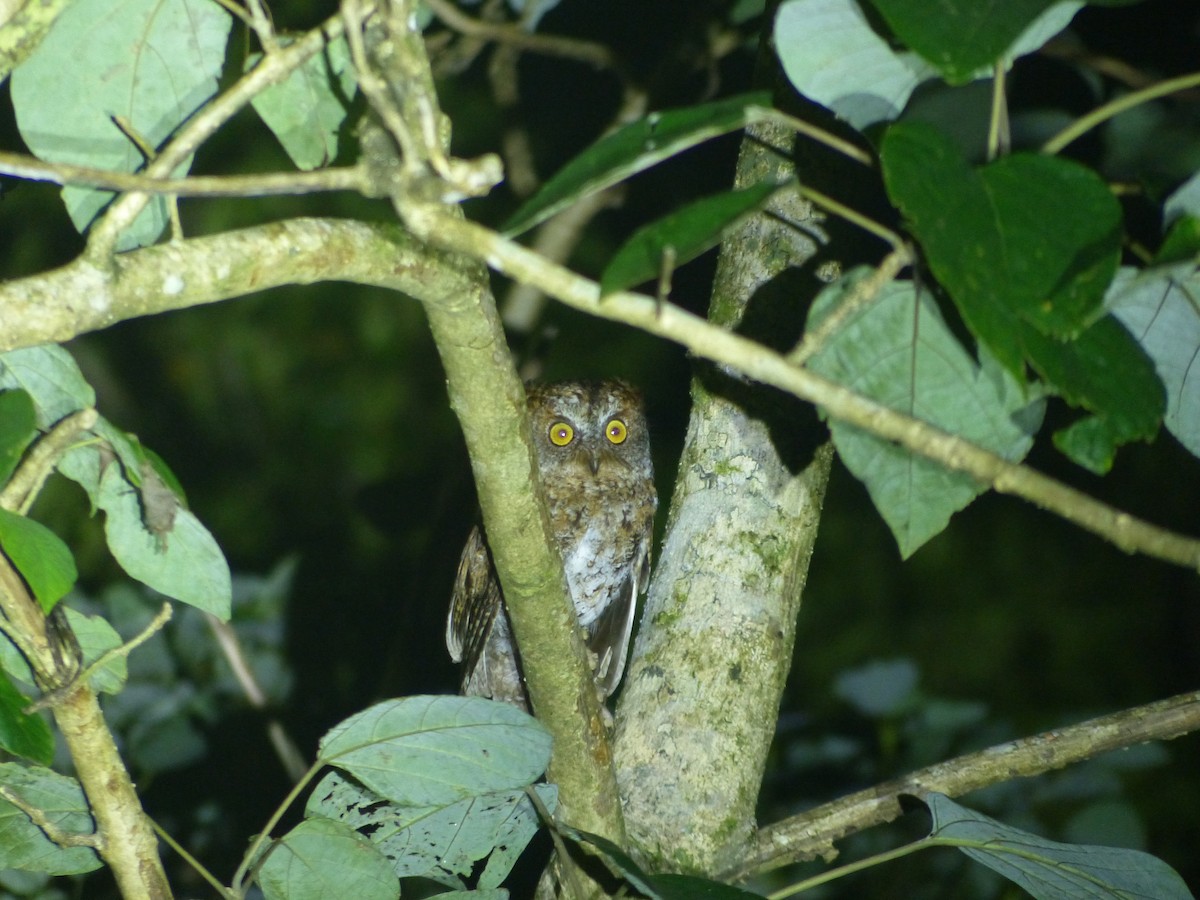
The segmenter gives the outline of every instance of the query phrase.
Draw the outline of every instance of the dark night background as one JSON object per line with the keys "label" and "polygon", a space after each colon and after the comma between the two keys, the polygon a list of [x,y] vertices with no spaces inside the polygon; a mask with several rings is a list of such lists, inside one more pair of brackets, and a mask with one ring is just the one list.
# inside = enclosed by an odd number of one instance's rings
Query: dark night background
{"label": "dark night background", "polygon": [[[217,536],[235,573],[264,574],[289,556],[299,563],[286,608],[286,653],[295,681],[279,715],[304,752],[334,723],[383,696],[455,690],[457,676],[442,647],[443,616],[457,555],[475,514],[469,466],[419,304],[350,284],[278,289],[237,301],[125,323],[69,345],[97,390],[101,412],[163,455],[185,486],[191,507]],[[1197,688],[1200,659],[1200,590],[1194,573],[1126,554],[1018,500],[988,494],[954,518],[948,530],[903,563],[864,489],[836,464],[798,630],[796,657],[762,809],[764,821],[961,752]],[[1200,740],[1194,735],[1167,744],[1161,758],[1081,769],[1095,783],[1067,790],[1068,772],[996,792],[976,806],[1061,839],[1072,839],[1074,815],[1102,800],[1123,823],[1140,822],[1145,845],[1200,887]],[[180,770],[135,774],[150,813],[207,835],[194,811],[207,801],[223,819],[204,856],[223,874],[289,787],[254,712],[235,709],[202,724],[208,755]],[[712,85],[723,96],[749,88],[754,59],[748,48],[726,56],[713,74],[693,64],[706,24],[726,3],[563,0],[541,29],[611,43],[653,89],[652,108],[698,102]],[[640,384],[648,398],[664,513],[687,418],[690,362],[676,347],[550,304],[535,336],[513,336],[514,349],[550,378],[618,375]],[[1069,464],[1044,439],[1029,463],[1136,515],[1188,534],[1199,534],[1197,462],[1165,430],[1153,446],[1127,447],[1109,476],[1098,479]],[[521,62],[522,115],[544,176],[595,138],[617,108],[616,80],[573,63],[529,56]],[[1072,28],[1081,45],[1159,78],[1185,73],[1200,61],[1200,3],[1160,0],[1128,7],[1085,9]],[[729,186],[738,142],[729,138],[700,148],[634,181],[625,204],[596,218],[572,263],[592,275],[632,228],[688,199]],[[71,259],[81,247],[53,187],[5,182],[0,201],[0,278],[31,274]],[[183,202],[185,231],[196,235],[302,214],[390,219],[390,208],[351,195],[299,199]],[[53,485],[38,510],[76,549],[84,590],[96,594],[118,575],[74,485]],[[1017,65],[1010,91],[1016,113],[1051,104],[1079,115],[1099,102],[1075,64],[1043,55]],[[495,150],[500,122],[483,78],[486,54],[442,89],[460,153]],[[199,155],[196,172],[283,171],[289,161],[267,130],[246,112]],[[847,671],[904,659],[919,673],[918,687],[895,709],[868,715],[837,686]],[[1184,137],[1141,161],[1153,191],[1200,167],[1196,100],[1192,95],[1163,104]],[[706,309],[711,254],[676,273],[673,300],[698,311]],[[275,10],[280,28],[307,28],[332,12],[331,4],[294,0]],[[516,202],[503,188],[468,213],[495,224]],[[0,111],[5,149],[20,149],[5,85]],[[1109,148],[1096,136],[1071,150],[1101,166]],[[1158,223],[1131,200],[1130,225],[1152,235]],[[1052,405],[1044,436],[1071,417]],[[958,710],[959,726],[930,725],[933,716]],[[342,162],[355,153],[348,134]]]}

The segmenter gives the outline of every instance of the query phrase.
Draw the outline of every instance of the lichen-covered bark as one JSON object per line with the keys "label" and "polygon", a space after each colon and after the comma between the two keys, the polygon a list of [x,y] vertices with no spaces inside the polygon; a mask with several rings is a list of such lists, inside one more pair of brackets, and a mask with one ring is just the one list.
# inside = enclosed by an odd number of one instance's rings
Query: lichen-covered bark
{"label": "lichen-covered bark", "polygon": [[[779,407],[770,388],[747,385],[711,369],[702,371],[693,386],[693,409],[672,503],[670,519],[621,700],[616,741],[618,776],[630,840],[657,867],[701,873],[719,872],[743,851],[755,828],[754,811],[780,699],[792,655],[796,618],[816,532],[831,456],[828,447],[816,448],[812,433],[794,427],[804,408]],[[813,254],[816,245],[794,224],[806,219],[806,208],[794,198],[783,198],[772,210],[779,215],[757,215],[723,245],[709,318],[730,327],[748,323],[749,298],[768,302],[769,283]],[[761,128],[743,144],[738,181],[743,184],[786,172],[791,136]],[[758,141],[775,142],[783,154],[768,152]]]}

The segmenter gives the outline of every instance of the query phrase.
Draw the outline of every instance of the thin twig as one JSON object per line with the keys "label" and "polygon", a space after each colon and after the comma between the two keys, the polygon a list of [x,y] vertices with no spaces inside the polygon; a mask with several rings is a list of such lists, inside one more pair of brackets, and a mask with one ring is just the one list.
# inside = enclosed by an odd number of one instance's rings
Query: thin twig
{"label": "thin twig", "polygon": [[23,515],[28,512],[45,481],[64,452],[85,432],[94,427],[98,419],[98,414],[94,408],[87,408],[68,415],[58,422],[28,450],[18,468],[0,493],[0,508]]}
{"label": "thin twig", "polygon": [[242,896],[223,885],[217,878],[151,817],[147,815],[146,818],[157,836],[173,850],[222,897],[232,900],[241,900]]}
{"label": "thin twig", "polygon": [[[222,621],[212,614],[206,613],[205,618],[216,639],[218,644],[243,692],[253,708],[259,711],[266,711],[268,707],[268,698],[254,674],[234,628],[227,622]],[[295,784],[309,768],[297,746],[277,719],[270,717],[267,724],[268,737],[290,780]]]}
{"label": "thin twig", "polygon": [[1154,99],[1200,86],[1200,72],[1196,72],[1163,81],[1140,90],[1119,97],[1101,106],[1076,120],[1047,141],[1042,147],[1042,152],[1049,154],[1056,154],[1087,132],[1123,112]]}
{"label": "thin twig", "polygon": [[163,628],[172,616],[173,611],[170,602],[164,602],[160,611],[143,630],[128,641],[106,651],[70,682],[48,692],[27,707],[24,711],[28,715],[38,710],[55,706],[79,683],[87,683],[94,674],[100,671],[115,659],[124,658]]}
{"label": "thin twig", "polygon": [[339,191],[365,192],[368,183],[361,165],[323,169],[307,172],[286,172],[223,176],[192,176],[181,178],[168,178],[60,163],[51,163],[26,155],[0,151],[0,174],[31,180],[88,187],[121,192],[136,192],[194,197],[256,197]]}

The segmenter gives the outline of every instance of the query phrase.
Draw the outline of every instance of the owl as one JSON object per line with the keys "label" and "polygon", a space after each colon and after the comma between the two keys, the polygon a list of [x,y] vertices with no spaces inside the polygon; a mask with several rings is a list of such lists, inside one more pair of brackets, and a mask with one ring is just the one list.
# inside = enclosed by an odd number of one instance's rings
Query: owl
{"label": "owl", "polygon": [[[533,386],[527,390],[529,418],[552,529],[562,558],[574,612],[584,632],[600,697],[608,699],[622,678],[638,595],[646,589],[650,566],[653,523],[657,506],[647,428],[640,393],[622,381],[573,381]],[[452,659],[463,664],[462,693],[508,702],[528,710],[528,699],[509,619],[484,534],[479,526],[470,533],[461,557],[447,619],[446,644]]]}

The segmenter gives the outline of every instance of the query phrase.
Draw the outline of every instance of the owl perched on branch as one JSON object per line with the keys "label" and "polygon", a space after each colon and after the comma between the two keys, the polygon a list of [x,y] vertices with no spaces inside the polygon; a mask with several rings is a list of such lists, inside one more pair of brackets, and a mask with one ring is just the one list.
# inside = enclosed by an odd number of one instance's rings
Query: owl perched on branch
{"label": "owl perched on branch", "polygon": [[[574,381],[532,386],[527,392],[532,434],[552,528],[562,557],[573,606],[595,666],[594,676],[602,698],[612,695],[623,674],[638,595],[647,588],[653,524],[657,503],[646,423],[640,393],[622,381],[608,380],[596,382]],[[528,709],[528,700],[507,612],[482,528],[472,529],[460,561],[447,621],[446,642],[452,659],[463,664],[462,693],[504,701]]]}

